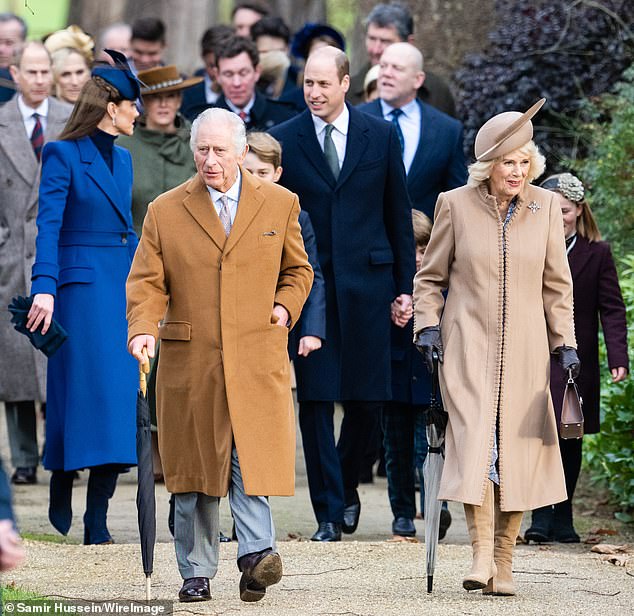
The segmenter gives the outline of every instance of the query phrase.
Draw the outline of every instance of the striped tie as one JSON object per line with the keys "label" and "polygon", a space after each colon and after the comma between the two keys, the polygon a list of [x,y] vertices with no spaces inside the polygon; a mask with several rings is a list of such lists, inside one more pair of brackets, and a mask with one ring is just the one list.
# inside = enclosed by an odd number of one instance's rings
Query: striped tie
{"label": "striped tie", "polygon": [[42,126],[40,119],[39,113],[35,113],[31,116],[35,119],[35,123],[30,139],[34,153],[39,163],[41,157],[41,153],[44,143],[44,138]]}
{"label": "striped tie", "polygon": [[219,214],[220,221],[224,229],[227,237],[230,233],[232,225],[230,213],[228,207],[228,199],[226,195],[219,198],[221,204],[221,208]]}

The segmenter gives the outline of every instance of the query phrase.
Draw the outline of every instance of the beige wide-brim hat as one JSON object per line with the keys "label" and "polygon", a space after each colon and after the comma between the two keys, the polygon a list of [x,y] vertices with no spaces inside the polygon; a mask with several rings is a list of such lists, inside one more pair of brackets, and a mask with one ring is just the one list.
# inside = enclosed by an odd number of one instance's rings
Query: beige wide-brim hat
{"label": "beige wide-brim hat", "polygon": [[203,81],[203,77],[183,78],[175,65],[169,65],[156,67],[139,72],[137,76],[141,84],[141,96],[179,91],[193,86]]}
{"label": "beige wide-brim hat", "polygon": [[514,151],[529,142],[533,136],[533,126],[531,120],[547,100],[543,97],[523,113],[514,111],[500,113],[488,120],[479,130],[476,136],[474,149],[476,161],[489,161]]}

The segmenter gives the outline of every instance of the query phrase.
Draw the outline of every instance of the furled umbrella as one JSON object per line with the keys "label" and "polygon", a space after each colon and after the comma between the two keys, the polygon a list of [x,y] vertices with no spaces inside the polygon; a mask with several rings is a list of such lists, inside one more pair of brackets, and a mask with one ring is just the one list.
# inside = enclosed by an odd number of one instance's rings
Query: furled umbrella
{"label": "furled umbrella", "polygon": [[426,418],[426,431],[428,443],[428,452],[423,467],[423,475],[425,495],[424,509],[427,583],[427,592],[432,593],[438,539],[440,516],[442,503],[438,499],[440,481],[444,464],[444,450],[445,432],[448,418],[448,414],[443,408],[438,385],[438,355],[434,352],[433,357],[432,390]]}
{"label": "furled umbrella", "polygon": [[145,360],[139,363],[140,385],[137,400],[137,425],[136,444],[138,464],[137,493],[136,497],[142,561],[146,580],[146,600],[151,600],[151,576],[153,571],[154,551],[156,536],[156,511],[155,488],[152,459],[151,432],[151,425],[149,407],[147,397],[147,381],[146,376],[149,372],[150,366],[144,349]]}

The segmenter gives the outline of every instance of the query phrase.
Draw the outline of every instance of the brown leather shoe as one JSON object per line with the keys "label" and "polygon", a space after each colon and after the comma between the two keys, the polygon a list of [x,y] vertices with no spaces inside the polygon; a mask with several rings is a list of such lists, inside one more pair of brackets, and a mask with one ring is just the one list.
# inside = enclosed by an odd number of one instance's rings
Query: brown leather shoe
{"label": "brown leather shoe", "polygon": [[240,558],[238,562],[238,566],[242,573],[239,585],[240,595],[241,600],[247,602],[253,602],[261,600],[264,596],[266,592],[266,588],[279,582],[282,577],[282,564],[281,557],[270,548],[261,552],[248,554]]}
{"label": "brown leather shoe", "polygon": [[211,599],[209,587],[209,579],[204,577],[196,577],[185,579],[181,589],[179,592],[179,602],[191,602],[206,601]]}

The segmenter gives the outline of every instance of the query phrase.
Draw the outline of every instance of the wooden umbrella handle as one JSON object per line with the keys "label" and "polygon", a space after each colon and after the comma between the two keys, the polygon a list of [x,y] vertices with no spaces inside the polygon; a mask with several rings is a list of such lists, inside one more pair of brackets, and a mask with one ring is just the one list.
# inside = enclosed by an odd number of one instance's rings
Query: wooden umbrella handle
{"label": "wooden umbrella handle", "polygon": [[146,346],[142,350],[143,357],[144,357],[143,361],[139,361],[139,377],[140,389],[144,397],[147,393],[147,379],[146,375],[150,372],[150,365]]}

